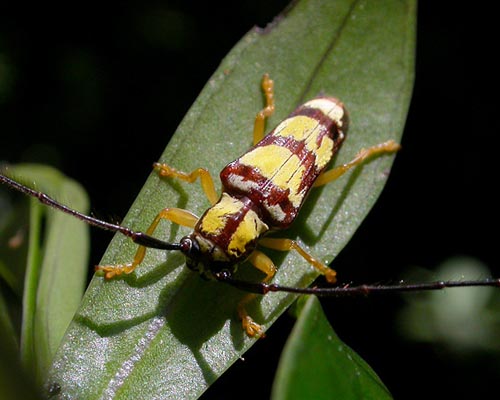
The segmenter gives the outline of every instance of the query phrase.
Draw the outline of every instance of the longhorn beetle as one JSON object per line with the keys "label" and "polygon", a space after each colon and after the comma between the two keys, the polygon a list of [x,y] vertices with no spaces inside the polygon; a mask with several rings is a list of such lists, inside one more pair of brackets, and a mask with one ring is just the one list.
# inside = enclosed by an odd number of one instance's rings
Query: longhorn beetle
{"label": "longhorn beetle", "polygon": [[[186,266],[207,278],[227,283],[248,292],[237,306],[243,328],[249,336],[263,336],[263,329],[247,313],[245,306],[255,295],[275,291],[335,296],[352,293],[367,293],[377,291],[406,291],[461,286],[481,285],[500,286],[500,280],[444,282],[410,285],[311,288],[291,288],[268,283],[277,271],[273,261],[260,250],[257,245],[280,251],[295,250],[333,285],[337,273],[312,256],[295,240],[263,237],[270,231],[286,229],[295,219],[311,188],[321,186],[333,181],[370,157],[398,151],[400,146],[391,140],[362,150],[348,163],[326,170],[345,138],[348,128],[348,114],[342,103],[333,97],[319,96],[299,106],[271,132],[264,136],[265,121],[275,110],[273,82],[266,73],[261,82],[267,105],[255,116],[252,148],[223,169],[220,174],[223,190],[218,197],[212,177],[206,169],[199,168],[189,173],[179,171],[165,164],[155,163],[152,167],[163,177],[175,178],[192,184],[199,178],[203,190],[211,205],[200,218],[180,208],[166,208],[160,211],[146,232],[137,232],[123,226],[110,223],[79,213],[56,201],[45,194],[31,189],[1,174],[0,181],[19,191],[39,199],[42,203],[72,215],[94,226],[126,235],[139,245],[133,260],[128,264],[96,266],[96,271],[103,271],[106,279],[133,272],[142,262],[147,248],[179,251],[186,255]],[[152,236],[160,221],[164,219],[193,229],[192,233],[184,237],[177,243],[168,243]],[[262,282],[254,283],[232,279],[236,266],[246,260],[266,275]]]}

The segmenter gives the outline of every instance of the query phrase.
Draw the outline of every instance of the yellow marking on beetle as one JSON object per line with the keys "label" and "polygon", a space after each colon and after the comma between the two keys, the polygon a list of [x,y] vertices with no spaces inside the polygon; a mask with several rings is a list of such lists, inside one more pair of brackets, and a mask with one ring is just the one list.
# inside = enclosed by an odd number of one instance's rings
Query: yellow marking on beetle
{"label": "yellow marking on beetle", "polygon": [[328,164],[331,159],[334,146],[334,142],[331,138],[327,136],[323,136],[320,146],[315,150],[316,157],[315,164],[317,169],[322,169]]}
{"label": "yellow marking on beetle", "polygon": [[225,228],[227,220],[231,215],[236,213],[242,209],[244,203],[226,193],[223,193],[219,201],[212,207],[211,207],[203,217],[201,221],[201,227],[202,231],[214,234],[218,234]]}
{"label": "yellow marking on beetle", "polygon": [[305,172],[305,168],[302,164],[301,159],[287,148],[274,144],[270,144],[265,146],[257,147],[240,158],[240,163],[250,166],[259,170],[260,174],[268,179],[276,186],[284,190],[290,189],[289,199],[292,204],[298,208],[304,195],[298,191]]}
{"label": "yellow marking on beetle", "polygon": [[288,186],[282,187],[284,189],[290,189],[289,193],[288,198],[294,207],[299,207],[304,197],[305,192],[304,189],[299,192],[299,188],[302,182],[305,172],[305,168],[302,164],[301,166],[289,165],[292,163],[288,163],[280,170],[280,174],[288,178]]}
{"label": "yellow marking on beetle", "polygon": [[299,115],[287,119],[280,123],[273,134],[273,135],[287,137],[293,137],[295,140],[300,141],[308,139],[308,137],[318,131],[319,124],[317,120],[307,116]]}
{"label": "yellow marking on beetle", "polygon": [[247,250],[246,246],[257,239],[262,235],[269,230],[268,225],[263,222],[253,210],[249,210],[242,221],[238,225],[236,230],[231,237],[227,250],[230,255],[236,257],[242,255]]}
{"label": "yellow marking on beetle", "polygon": [[[272,144],[255,148],[239,158],[240,163],[259,170],[260,174],[266,178],[272,179],[278,170],[292,157],[299,158],[290,151],[290,150],[282,146]],[[273,180],[276,185],[278,183]]]}
{"label": "yellow marking on beetle", "polygon": [[336,103],[332,101],[332,99],[317,98],[307,102],[303,105],[311,108],[318,109],[334,121],[339,128],[342,128],[342,120],[345,115],[345,111],[343,107],[342,103]]}
{"label": "yellow marking on beetle", "polygon": [[302,182],[305,173],[305,169],[300,158],[294,155],[295,156],[291,157],[282,165],[274,176],[270,178],[274,184],[285,190],[289,189],[290,191],[288,196],[291,203],[296,207],[300,206],[304,194],[299,192],[299,188]]}
{"label": "yellow marking on beetle", "polygon": [[308,150],[315,154],[316,158],[315,165],[317,169],[321,169],[331,160],[334,144],[332,139],[328,136],[324,135],[319,146],[318,145],[318,137],[324,133],[325,127],[316,119],[306,116],[299,115],[294,117],[289,118],[280,124],[274,133],[274,135],[285,137],[292,137],[298,141],[305,141],[305,145]]}

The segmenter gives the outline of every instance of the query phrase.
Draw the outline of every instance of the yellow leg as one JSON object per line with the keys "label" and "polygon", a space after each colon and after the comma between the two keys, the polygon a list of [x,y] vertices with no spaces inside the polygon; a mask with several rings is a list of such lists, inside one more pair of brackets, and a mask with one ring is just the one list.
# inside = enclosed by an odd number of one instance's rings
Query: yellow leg
{"label": "yellow leg", "polygon": [[268,74],[264,74],[262,82],[262,89],[264,93],[266,100],[266,104],[265,108],[258,113],[255,118],[253,136],[253,143],[254,145],[260,141],[264,137],[265,129],[265,119],[273,114],[275,109],[274,96],[274,82],[270,79]]}
{"label": "yellow leg", "polygon": [[[261,338],[265,336],[262,326],[256,323],[248,314],[245,307],[250,301],[256,297],[256,295],[249,293],[243,297],[243,299],[239,302],[237,310],[240,319],[241,319],[243,328],[249,337],[259,337]],[[248,260],[258,269],[266,274],[266,277],[262,281],[267,282],[276,274],[276,267],[270,258],[263,253],[257,250],[256,250],[249,256]]]}
{"label": "yellow leg", "polygon": [[200,178],[202,188],[212,206],[216,203],[219,197],[216,191],[215,187],[214,182],[210,174],[207,170],[203,168],[199,168],[188,174],[184,172],[176,170],[176,169],[165,164],[158,163],[154,163],[153,168],[159,172],[160,176],[165,177],[171,177],[179,179],[189,183],[193,183],[197,178]]}
{"label": "yellow leg", "polygon": [[318,177],[314,184],[314,187],[322,186],[338,178],[352,168],[358,165],[368,158],[375,155],[394,152],[399,150],[401,146],[392,140],[364,149],[361,149],[352,161],[334,168],[325,172]]}
{"label": "yellow leg", "polygon": [[296,242],[294,240],[281,238],[264,238],[259,241],[259,245],[276,250],[281,251],[287,251],[294,250],[298,252],[305,260],[315,268],[322,274],[323,274],[329,283],[336,283],[336,271],[328,267],[321,262],[316,259],[308,253]]}
{"label": "yellow leg", "polygon": [[[151,236],[154,232],[161,220],[166,219],[176,224],[193,228],[198,220],[198,217],[186,210],[175,208],[165,208],[156,217],[153,222],[147,230],[146,234]],[[140,265],[144,258],[146,253],[147,247],[141,245],[140,244],[132,262],[119,265],[112,265],[96,266],[96,271],[104,271],[106,279],[109,279],[122,274],[122,273],[129,274],[134,271],[137,266]]]}

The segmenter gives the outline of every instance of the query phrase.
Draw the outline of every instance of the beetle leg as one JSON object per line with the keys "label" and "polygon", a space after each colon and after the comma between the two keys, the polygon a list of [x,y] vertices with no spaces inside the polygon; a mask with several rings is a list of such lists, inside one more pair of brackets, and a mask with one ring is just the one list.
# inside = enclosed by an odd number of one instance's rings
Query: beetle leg
{"label": "beetle leg", "polygon": [[217,201],[219,197],[216,191],[214,182],[212,177],[209,171],[203,168],[199,168],[195,170],[190,173],[186,173],[178,170],[165,164],[161,163],[154,163],[153,168],[159,172],[160,176],[165,177],[171,177],[179,179],[189,183],[193,183],[197,178],[200,178],[201,185],[203,190],[211,205],[214,205]]}
{"label": "beetle leg", "polygon": [[355,157],[349,162],[326,171],[318,177],[313,186],[318,187],[335,180],[352,168],[358,165],[370,157],[375,155],[394,152],[399,150],[401,146],[392,140],[364,149],[361,149]]}
{"label": "beetle leg", "polygon": [[[158,214],[145,233],[151,237],[157,227],[160,221],[166,219],[176,224],[193,228],[198,220],[198,217],[186,210],[175,208],[165,208]],[[138,249],[134,257],[132,262],[118,265],[99,265],[95,267],[95,271],[104,271],[106,279],[109,279],[122,274],[122,273],[129,274],[134,271],[137,266],[140,265],[144,258],[146,253],[147,247],[143,245],[139,245]]]}
{"label": "beetle leg", "polygon": [[270,79],[269,75],[267,73],[263,75],[262,85],[262,89],[264,93],[266,100],[266,106],[256,115],[254,124],[253,137],[253,143],[254,145],[260,141],[264,137],[265,129],[265,121],[267,117],[271,116],[274,112],[275,108],[274,97],[274,81]]}
{"label": "beetle leg", "polygon": [[[250,293],[245,295],[238,305],[237,309],[240,320],[241,319],[243,328],[249,337],[257,337],[261,338],[265,336],[262,326],[258,324],[251,318],[246,310],[246,305],[257,296],[254,294]],[[272,279],[276,272],[276,268],[272,260],[265,254],[255,249],[251,254],[248,259],[252,264],[255,267],[267,275],[263,280],[263,282],[267,282]]]}
{"label": "beetle leg", "polygon": [[259,241],[259,244],[265,247],[280,251],[288,251],[295,250],[310,264],[322,274],[323,274],[329,283],[336,283],[336,271],[323,264],[323,263],[316,259],[307,252],[295,241],[290,239],[280,238],[264,238]]}

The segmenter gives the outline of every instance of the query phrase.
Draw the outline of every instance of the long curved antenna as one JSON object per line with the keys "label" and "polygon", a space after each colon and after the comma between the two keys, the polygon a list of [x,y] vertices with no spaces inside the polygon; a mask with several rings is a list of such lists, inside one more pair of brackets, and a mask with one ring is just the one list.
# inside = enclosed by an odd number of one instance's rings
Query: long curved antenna
{"label": "long curved antenna", "polygon": [[471,280],[457,281],[438,281],[425,283],[411,284],[377,285],[365,285],[353,286],[317,287],[301,288],[282,286],[274,283],[256,282],[250,282],[233,279],[230,273],[224,271],[214,275],[217,280],[244,291],[263,295],[272,292],[284,292],[300,294],[311,294],[323,297],[337,297],[354,296],[393,292],[410,292],[434,290],[439,290],[447,288],[463,287],[484,286],[500,287],[500,279]]}
{"label": "long curved antenna", "polygon": [[0,182],[20,192],[38,199],[43,204],[73,216],[85,222],[90,225],[95,226],[101,229],[115,232],[119,232],[128,237],[134,242],[138,244],[146,247],[167,250],[181,250],[181,243],[168,243],[146,234],[142,232],[138,232],[134,231],[129,228],[120,225],[114,224],[83,214],[60,203],[44,193],[34,190],[11,179],[4,175],[0,174]]}

